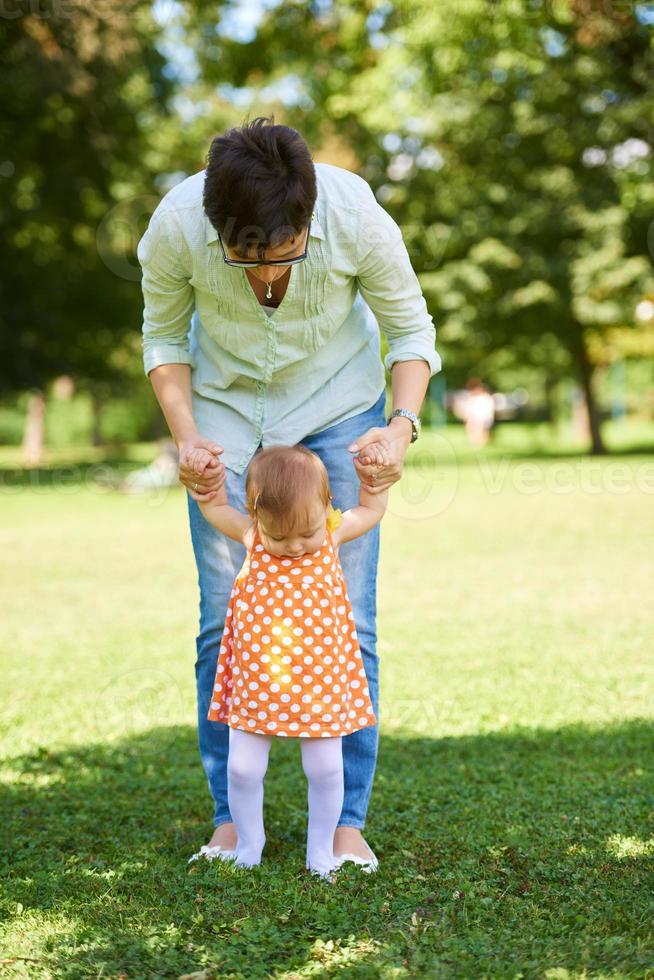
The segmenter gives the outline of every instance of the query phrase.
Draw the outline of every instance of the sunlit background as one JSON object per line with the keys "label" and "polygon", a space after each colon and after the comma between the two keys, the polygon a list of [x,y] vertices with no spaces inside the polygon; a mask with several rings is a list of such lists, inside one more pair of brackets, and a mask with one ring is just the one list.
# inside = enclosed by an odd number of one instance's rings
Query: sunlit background
{"label": "sunlit background", "polygon": [[[360,978],[542,978],[570,980],[651,976],[654,821],[652,638],[654,447],[654,4],[614,0],[286,0],[279,2],[5,0],[0,13],[1,95],[0,523],[3,683],[1,742],[10,839],[0,920],[6,976],[295,980],[336,975]],[[136,245],[163,193],[204,166],[211,137],[260,114],[298,129],[316,159],[359,173],[400,226],[435,325],[443,369],[429,382],[420,440],[411,447],[382,524],[378,598],[381,694],[379,763],[366,832],[382,866],[366,883],[350,874],[327,896],[303,880],[306,786],[292,740],[275,745],[266,788],[267,843],[262,874],[246,879],[215,867],[187,869],[186,858],[209,839],[212,809],[197,749],[194,661],[199,591],[176,452],[141,362],[142,299]]]}

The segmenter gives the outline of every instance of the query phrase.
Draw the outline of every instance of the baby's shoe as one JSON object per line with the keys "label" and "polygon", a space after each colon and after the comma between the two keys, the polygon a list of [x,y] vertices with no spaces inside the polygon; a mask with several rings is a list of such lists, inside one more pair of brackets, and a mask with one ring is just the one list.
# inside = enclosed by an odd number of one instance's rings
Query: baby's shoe
{"label": "baby's shoe", "polygon": [[210,862],[217,857],[222,860],[227,861],[236,858],[236,851],[225,849],[219,845],[209,846],[203,845],[199,851],[195,853],[189,858],[187,864],[204,857]]}

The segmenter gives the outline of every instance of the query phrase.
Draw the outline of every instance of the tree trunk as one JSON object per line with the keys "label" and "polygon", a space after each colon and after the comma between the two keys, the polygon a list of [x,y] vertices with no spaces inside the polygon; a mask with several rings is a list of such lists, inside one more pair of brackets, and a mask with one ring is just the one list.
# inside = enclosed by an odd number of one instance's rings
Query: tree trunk
{"label": "tree trunk", "polygon": [[602,438],[599,411],[594,390],[594,368],[589,360],[583,339],[582,326],[577,326],[578,336],[574,351],[579,380],[584,396],[588,419],[589,434],[591,442],[590,451],[592,455],[605,455],[607,451]]}
{"label": "tree trunk", "polygon": [[545,421],[552,427],[555,427],[556,415],[554,404],[554,389],[558,379],[548,371],[546,371],[543,388],[544,406]]}
{"label": "tree trunk", "polygon": [[93,391],[90,391],[92,417],[91,428],[91,444],[95,447],[103,445],[104,441],[102,437],[100,425],[101,415],[101,405],[99,400]]}
{"label": "tree trunk", "polygon": [[22,453],[22,464],[26,467],[34,467],[43,464],[44,425],[45,409],[45,397],[42,390],[34,390],[30,393],[27,410],[21,449]]}

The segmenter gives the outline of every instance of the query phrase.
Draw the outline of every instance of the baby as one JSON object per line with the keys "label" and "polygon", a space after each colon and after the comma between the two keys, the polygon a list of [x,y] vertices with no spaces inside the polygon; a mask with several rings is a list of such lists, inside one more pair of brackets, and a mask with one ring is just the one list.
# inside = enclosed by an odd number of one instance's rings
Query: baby
{"label": "baby", "polygon": [[[259,865],[265,841],[263,818],[263,785],[272,737],[299,737],[303,767],[308,783],[308,819],[306,866],[312,874],[330,880],[341,862],[333,854],[333,839],[343,802],[342,736],[376,723],[351,607],[338,554],[339,545],[365,534],[381,520],[387,506],[388,490],[373,495],[361,484],[358,505],[343,512],[334,509],[327,471],[319,456],[302,445],[263,448],[253,456],[246,477],[246,514],[229,505],[224,485],[212,500],[198,503],[206,519],[220,531],[245,545],[247,555],[234,584],[228,604],[208,718],[229,724],[228,804],[237,832],[237,850],[226,853],[241,867]],[[381,442],[365,448],[365,460],[382,465],[388,462],[387,444]],[[212,455],[198,448],[188,454],[188,464],[200,473]]]}

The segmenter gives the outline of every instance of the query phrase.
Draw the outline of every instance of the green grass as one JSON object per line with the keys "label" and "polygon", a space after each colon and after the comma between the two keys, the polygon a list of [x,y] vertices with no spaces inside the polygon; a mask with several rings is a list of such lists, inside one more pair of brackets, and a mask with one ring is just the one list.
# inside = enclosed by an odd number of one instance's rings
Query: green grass
{"label": "green grass", "polygon": [[[275,741],[266,783],[265,816],[268,839],[261,868],[248,872],[220,864],[187,866],[186,859],[211,833],[211,805],[196,746],[193,672],[198,591],[182,489],[132,499],[92,482],[101,459],[88,452],[66,457],[74,465],[20,478],[7,451],[2,487],[3,691],[3,831],[10,834],[1,899],[4,973],[8,977],[117,977],[298,978],[617,978],[654,976],[654,815],[651,558],[653,547],[654,460],[644,454],[592,459],[505,426],[487,451],[471,451],[457,428],[425,434],[392,498],[383,526],[379,589],[379,648],[382,684],[380,755],[366,835],[381,860],[380,872],[369,877],[346,865],[333,886],[308,878],[304,868],[306,788],[296,741]],[[149,457],[148,447],[138,447],[110,465],[128,468]]]}

